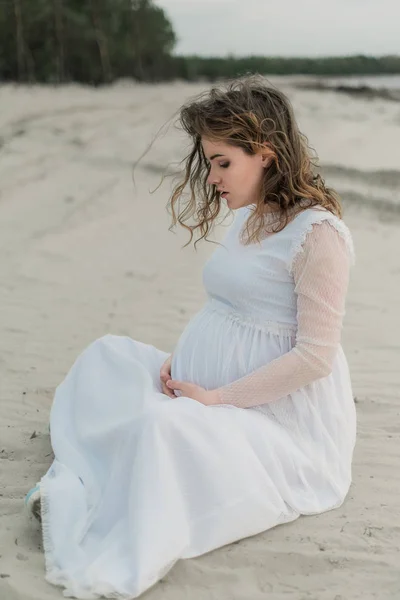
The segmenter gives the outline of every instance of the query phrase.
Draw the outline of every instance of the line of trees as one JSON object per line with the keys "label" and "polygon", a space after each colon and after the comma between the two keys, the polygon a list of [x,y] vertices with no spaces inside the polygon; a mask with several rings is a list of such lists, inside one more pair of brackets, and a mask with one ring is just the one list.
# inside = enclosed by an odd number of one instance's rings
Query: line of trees
{"label": "line of trees", "polygon": [[129,76],[139,80],[153,80],[162,77],[164,61],[168,61],[176,42],[176,37],[171,24],[163,11],[150,0],[0,0],[0,79],[6,80],[52,82],[77,81],[98,84]]}
{"label": "line of trees", "polygon": [[69,81],[75,81],[93,84],[108,83],[120,78],[128,77],[141,81],[163,81],[177,78],[192,81],[203,79],[210,81],[225,77],[232,78],[246,73],[331,75],[374,74],[400,74],[400,56],[373,57],[357,56],[322,58],[291,58],[252,56],[241,58],[231,56],[225,57],[173,56],[173,52],[177,39],[172,25],[164,11],[152,0],[0,0],[0,80],[55,83]]}
{"label": "line of trees", "polygon": [[177,77],[192,80],[203,78],[210,80],[214,80],[220,77],[230,78],[250,72],[268,75],[290,75],[297,74],[335,76],[352,75],[400,74],[400,56],[372,57],[359,55],[355,56],[316,58],[293,58],[253,56],[245,57],[207,58],[194,56],[184,57],[177,57],[173,66],[177,73]]}

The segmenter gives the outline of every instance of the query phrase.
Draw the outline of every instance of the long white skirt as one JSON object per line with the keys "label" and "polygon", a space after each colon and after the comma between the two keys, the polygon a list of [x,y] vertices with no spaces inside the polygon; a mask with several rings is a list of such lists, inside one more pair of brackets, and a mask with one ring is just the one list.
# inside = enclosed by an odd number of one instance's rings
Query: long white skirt
{"label": "long white skirt", "polygon": [[43,531],[48,581],[65,587],[67,595],[79,598],[116,597],[135,598],[158,581],[178,559],[193,557],[234,541],[257,533],[298,516],[283,499],[289,492],[281,460],[288,452],[282,448],[292,442],[268,426],[268,420],[258,412],[222,405],[209,408],[187,397],[172,399],[160,392],[159,370],[168,355],[151,346],[122,337],[107,336],[90,345],[77,360],[64,381],[57,390],[51,414],[51,436],[55,460],[41,482]]}
{"label": "long white skirt", "polygon": [[[125,337],[107,336],[91,344],[78,358],[66,378],[57,389],[51,413],[51,438],[55,459],[41,483],[43,534],[48,582],[65,587],[64,595],[80,598],[135,598],[157,582],[178,560],[197,556],[242,538],[254,535],[300,516],[303,487],[301,471],[310,467],[310,459],[301,455],[289,432],[257,410],[238,408],[226,405],[207,407],[187,397],[170,398],[162,393],[158,371],[168,355],[150,346]],[[337,503],[337,498],[327,498],[321,510]]]}

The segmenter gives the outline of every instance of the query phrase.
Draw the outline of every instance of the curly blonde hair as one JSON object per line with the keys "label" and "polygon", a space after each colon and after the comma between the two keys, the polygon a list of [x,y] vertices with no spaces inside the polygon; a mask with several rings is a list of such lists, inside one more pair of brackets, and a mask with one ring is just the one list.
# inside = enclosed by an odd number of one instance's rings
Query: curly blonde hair
{"label": "curly blonde hair", "polygon": [[[247,222],[245,245],[260,240],[265,230],[265,212],[276,212],[279,217],[273,231],[281,231],[287,224],[292,214],[310,207],[319,206],[342,218],[342,210],[339,197],[335,191],[326,187],[321,175],[315,173],[316,159],[306,137],[300,132],[294,116],[292,105],[284,93],[268,84],[265,78],[258,74],[239,78],[205,92],[182,106],[179,116],[179,124],[190,137],[193,143],[190,153],[181,162],[185,164],[180,180],[173,189],[168,205],[172,218],[171,229],[178,223],[190,232],[190,240],[186,245],[191,243],[195,230],[201,233],[195,244],[207,236],[223,207],[217,186],[207,184],[210,167],[204,154],[201,142],[202,137],[213,141],[223,142],[240,148],[249,155],[254,155],[267,145],[272,152],[272,161],[265,170],[259,198],[255,199],[255,208]],[[185,191],[188,185],[190,192],[188,196]],[[194,224],[187,223],[192,219]]]}

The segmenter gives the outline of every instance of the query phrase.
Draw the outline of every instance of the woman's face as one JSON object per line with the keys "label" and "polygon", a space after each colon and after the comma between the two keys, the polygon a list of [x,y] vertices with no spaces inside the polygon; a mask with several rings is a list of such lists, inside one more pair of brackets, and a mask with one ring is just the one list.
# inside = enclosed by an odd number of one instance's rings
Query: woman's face
{"label": "woman's face", "polygon": [[215,185],[217,190],[221,192],[221,198],[226,200],[228,207],[234,210],[257,202],[259,197],[265,168],[271,161],[271,152],[266,148],[265,153],[249,155],[240,148],[223,142],[217,142],[202,138],[202,146],[207,162],[210,166],[210,172],[206,182],[210,185]]}

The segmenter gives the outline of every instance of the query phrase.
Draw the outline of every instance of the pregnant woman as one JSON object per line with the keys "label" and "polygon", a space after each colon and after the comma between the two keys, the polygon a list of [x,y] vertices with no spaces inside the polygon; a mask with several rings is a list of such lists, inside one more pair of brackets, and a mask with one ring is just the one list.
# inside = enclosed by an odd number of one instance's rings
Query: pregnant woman
{"label": "pregnant woman", "polygon": [[354,255],[351,234],[342,220],[339,198],[314,171],[306,138],[300,133],[287,97],[258,77],[246,77],[212,89],[181,107],[180,121],[192,144],[180,182],[170,198],[174,225],[179,223],[204,240],[226,205],[236,216],[228,232],[204,267],[205,305],[184,329],[171,355],[134,339],[109,335],[93,342],[79,357],[57,389],[50,418],[54,462],[37,487],[27,497],[27,506],[41,517],[48,581],[64,587],[66,595],[78,598],[136,598],[165,575],[177,560],[190,558],[303,516],[330,510],[342,505],[349,489],[356,428],[355,410],[347,361],[340,342],[349,274]]}

